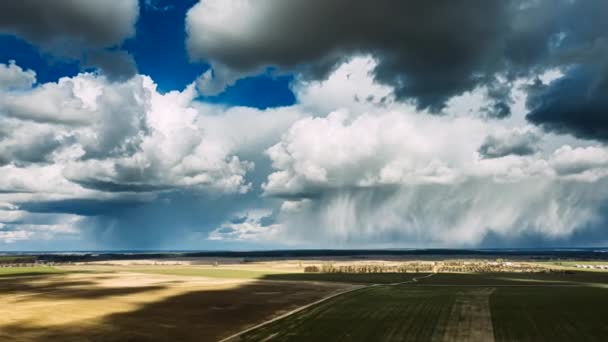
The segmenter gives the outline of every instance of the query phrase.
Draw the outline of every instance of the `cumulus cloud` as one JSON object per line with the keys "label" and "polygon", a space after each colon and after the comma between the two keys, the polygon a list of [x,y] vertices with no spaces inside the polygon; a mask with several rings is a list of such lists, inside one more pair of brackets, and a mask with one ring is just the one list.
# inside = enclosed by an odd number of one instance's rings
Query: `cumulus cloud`
{"label": "cumulus cloud", "polygon": [[269,224],[263,221],[272,217],[272,211],[264,209],[258,209],[256,210],[250,210],[236,215],[231,221],[223,223],[220,227],[210,232],[208,238],[210,240],[245,241],[250,241],[260,242],[273,240],[281,226],[277,224]]}
{"label": "cumulus cloud", "polygon": [[[231,192],[244,192],[251,186],[245,182],[245,173],[254,167],[253,163],[242,160],[233,152],[237,149],[248,149],[243,145],[255,146],[257,140],[265,140],[264,135],[256,136],[251,135],[253,127],[244,127],[234,132],[240,136],[225,134],[231,128],[221,120],[237,121],[256,114],[256,110],[231,110],[220,118],[214,118],[214,112],[223,113],[223,109],[193,104],[196,93],[192,85],[182,92],[173,91],[163,95],[156,91],[156,86],[148,77],[138,77],[122,82],[109,82],[103,77],[87,74],[82,74],[72,78],[62,78],[56,83],[48,83],[24,92],[0,94],[0,113],[4,114],[4,120],[16,128],[4,131],[5,138],[0,141],[0,155],[5,164],[45,162],[62,166],[62,174],[65,178],[86,188],[110,192],[149,191],[171,189],[175,187],[202,187]],[[285,120],[268,121],[272,118],[267,114],[268,122],[258,122],[256,134],[275,130],[285,124]],[[215,128],[223,130],[216,133]]]}
{"label": "cumulus cloud", "polygon": [[[354,3],[344,0],[261,1],[241,0],[205,0],[198,3],[187,13],[186,24],[188,50],[192,59],[210,61],[213,69],[201,77],[205,86],[201,89],[217,92],[237,78],[257,73],[268,67],[275,67],[281,70],[293,70],[308,79],[325,79],[332,70],[354,54],[372,54],[379,62],[372,71],[376,82],[393,87],[396,98],[413,100],[417,107],[440,111],[452,97],[486,86],[495,102],[485,110],[491,117],[504,117],[510,115],[510,82],[518,77],[537,74],[549,68],[570,66],[577,63],[592,64],[606,59],[606,52],[595,45],[604,45],[608,35],[600,13],[606,13],[606,2],[599,0],[584,1],[552,0],[529,1],[523,0],[494,2],[475,1],[466,5],[447,0],[429,2],[384,0],[366,3]],[[578,18],[585,18],[589,25],[580,25]],[[508,86],[501,85],[501,76]]]}
{"label": "cumulus cloud", "polygon": [[77,220],[73,220],[58,224],[28,224],[8,225],[0,223],[0,243],[5,244],[9,244],[24,240],[49,240],[58,238],[58,236],[74,235],[78,235],[78,229],[76,228],[78,224]]}
{"label": "cumulus cloud", "polygon": [[10,206],[0,207],[0,244],[12,244],[19,241],[36,239],[39,240],[50,240],[62,236],[74,236],[78,234],[78,225],[82,218],[76,215],[51,213],[45,214],[32,213],[27,211],[20,210],[17,206],[11,205]]}
{"label": "cumulus cloud", "polygon": [[[407,2],[384,1],[379,3],[357,4],[339,1],[299,1],[287,3],[272,1],[253,2],[249,1],[202,1],[190,10],[187,17],[188,46],[191,58],[212,60],[218,66],[243,73],[250,73],[270,65],[282,68],[292,68],[308,63],[307,72],[312,77],[324,76],[347,55],[358,52],[375,53],[381,60],[376,71],[377,78],[396,87],[397,94],[418,98],[421,107],[441,104],[450,96],[473,87],[476,81],[472,75],[475,68],[489,62],[487,58],[499,36],[509,6],[481,1],[472,6],[461,6],[445,0],[424,5]],[[425,26],[426,17],[441,16],[432,27]],[[429,50],[426,40],[434,40],[433,51]],[[224,22],[235,22],[228,30]]]}
{"label": "cumulus cloud", "polygon": [[[264,188],[267,193],[282,195],[305,193],[317,187],[365,187],[387,184],[448,183],[457,182],[465,171],[463,167],[475,161],[474,148],[468,144],[474,145],[483,139],[484,129],[483,122],[464,117],[448,119],[430,118],[419,116],[414,113],[390,112],[375,115],[367,114],[350,118],[348,111],[335,111],[325,118],[305,118],[295,123],[283,137],[282,141],[266,151],[278,171],[269,176]],[[426,138],[435,131],[441,131],[442,135],[432,140]],[[462,141],[461,145],[454,144],[454,140]],[[468,140],[463,140],[465,134]]]}
{"label": "cumulus cloud", "polygon": [[36,81],[36,73],[31,70],[24,70],[15,63],[16,62],[12,60],[7,64],[0,63],[0,90],[13,90],[26,89],[31,87]]}
{"label": "cumulus cloud", "polygon": [[[20,230],[18,231],[8,231],[0,230],[0,241],[4,242],[5,243],[13,243],[17,241],[30,239],[33,235],[32,232]],[[0,228],[4,228],[4,226],[0,224]]]}
{"label": "cumulus cloud", "polygon": [[63,0],[55,1],[52,6],[35,0],[25,0],[16,2],[3,2],[0,6],[0,29],[5,32],[17,34],[36,43],[50,47],[59,46],[75,41],[94,47],[103,47],[119,43],[126,38],[134,34],[134,23],[138,15],[138,6],[137,1],[106,1],[102,3],[86,1],[77,1]]}
{"label": "cumulus cloud", "polygon": [[524,156],[533,154],[538,151],[538,143],[540,139],[540,135],[533,130],[527,129],[514,129],[513,131],[501,132],[495,135],[490,135],[486,137],[483,143],[479,148],[478,152],[485,158],[498,158],[510,155]]}
{"label": "cumulus cloud", "polygon": [[12,34],[22,38],[40,47],[45,51],[63,57],[82,59],[89,53],[88,64],[102,69],[111,77],[129,77],[135,74],[134,64],[131,57],[123,51],[117,52],[104,51],[105,49],[118,46],[127,38],[134,36],[135,32],[135,26],[139,13],[139,5],[137,0],[112,0],[100,2],[81,0],[61,0],[53,1],[52,5],[42,1],[30,0],[21,1],[5,1],[0,4],[0,33]]}
{"label": "cumulus cloud", "polygon": [[[444,116],[428,115],[412,104],[395,101],[390,87],[375,81],[376,59],[361,55],[339,66],[324,80],[296,78],[292,87],[299,100],[292,106],[262,110],[243,107],[227,107],[198,101],[195,83],[180,91],[159,92],[153,80],[141,75],[114,83],[102,75],[83,74],[25,88],[0,91],[0,221],[4,225],[4,241],[28,241],[45,237],[86,235],[114,246],[155,248],[164,242],[186,238],[199,243],[253,242],[278,245],[339,247],[476,246],[493,236],[519,237],[531,234],[562,241],[586,228],[599,226],[605,219],[602,209],[608,195],[608,149],[602,145],[590,145],[570,136],[566,145],[562,137],[531,126],[525,119],[526,96],[519,85],[530,83],[528,78],[513,81],[513,115],[503,120],[489,120],[481,113],[488,104],[487,89],[479,89],[448,101]],[[78,233],[61,229],[66,226],[79,228]],[[40,215],[58,215],[55,221]]]}
{"label": "cumulus cloud", "polygon": [[[575,68],[569,71],[565,76],[547,84],[538,81],[531,87],[527,105],[530,110],[527,119],[549,131],[564,134],[571,134],[582,139],[593,139],[605,142],[608,141],[608,118],[606,114],[608,110],[608,64],[599,70],[587,68]],[[608,48],[605,56],[608,56]]]}
{"label": "cumulus cloud", "polygon": [[[196,196],[239,196],[252,190],[252,183],[246,178],[255,168],[254,161],[262,158],[262,151],[272,145],[291,123],[303,116],[298,108],[281,108],[262,110],[240,107],[227,107],[197,102],[194,83],[182,91],[160,93],[152,79],[141,75],[120,81],[111,81],[104,75],[82,73],[73,77],[65,77],[53,82],[16,88],[4,88],[0,92],[0,200],[8,205],[13,216],[25,213],[68,214],[88,219],[70,221],[72,226],[99,226],[99,222],[117,222],[95,217],[108,217],[144,205],[148,205],[171,193],[180,192],[196,201]],[[44,230],[38,222],[35,227],[27,226],[33,223],[15,219],[4,224],[12,227],[5,240],[36,239],[42,236],[50,236],[51,226]],[[14,63],[5,68],[28,76],[34,72],[24,71]]]}
{"label": "cumulus cloud", "polygon": [[106,50],[99,50],[88,53],[84,60],[84,66],[97,68],[102,70],[107,77],[112,80],[124,80],[131,77],[137,73],[137,66],[133,57],[133,56],[125,51],[119,50],[114,50],[110,51]]}
{"label": "cumulus cloud", "polygon": [[[451,102],[454,107],[445,109],[450,115],[440,117],[423,115],[413,107],[397,103],[379,104],[361,108],[359,101],[341,101],[343,108],[327,115],[305,117],[295,122],[278,143],[266,151],[275,169],[262,186],[267,196],[276,197],[284,200],[276,219],[279,225],[275,238],[279,241],[305,241],[317,246],[327,241],[327,246],[476,246],[492,236],[514,237],[535,234],[545,239],[562,241],[584,227],[598,225],[604,222],[603,205],[608,198],[605,194],[607,183],[604,160],[607,149],[603,146],[561,146],[556,138],[528,125],[523,119],[525,112],[519,112],[520,117],[504,121],[488,120],[467,110],[458,110],[462,105],[457,101]],[[327,108],[333,106],[321,96],[308,98],[302,105],[313,109],[316,99]],[[331,89],[328,82],[311,82],[313,88]],[[364,68],[349,77],[371,77]],[[476,114],[486,105],[478,100]],[[468,106],[477,95],[468,95]],[[557,149],[542,150],[541,146],[551,147],[557,145]],[[303,88],[299,93],[309,94],[311,90]],[[523,103],[516,103],[516,108],[522,108]],[[342,72],[344,65],[335,72]]]}
{"label": "cumulus cloud", "polygon": [[574,148],[568,145],[559,148],[554,152],[550,162],[557,174],[567,179],[572,179],[584,181],[593,182],[608,175],[608,149],[602,146],[598,146],[578,147]]}
{"label": "cumulus cloud", "polygon": [[[109,218],[142,205],[148,205],[171,192],[184,192],[195,202],[197,194],[215,196],[244,194],[253,188],[246,175],[256,167],[252,160],[261,158],[261,151],[273,144],[283,131],[302,114],[295,108],[273,109],[262,111],[251,108],[231,108],[201,103],[193,99],[198,95],[192,85],[182,91],[159,93],[153,81],[144,75],[127,80],[110,82],[106,77],[92,74],[80,74],[18,91],[2,90],[0,94],[0,201],[20,210],[19,216],[24,213],[63,213],[88,218],[64,223],[73,229],[91,227],[106,232],[109,225],[122,227],[121,220]],[[60,227],[46,227],[16,218],[4,224],[4,242],[31,241],[53,237]]]}

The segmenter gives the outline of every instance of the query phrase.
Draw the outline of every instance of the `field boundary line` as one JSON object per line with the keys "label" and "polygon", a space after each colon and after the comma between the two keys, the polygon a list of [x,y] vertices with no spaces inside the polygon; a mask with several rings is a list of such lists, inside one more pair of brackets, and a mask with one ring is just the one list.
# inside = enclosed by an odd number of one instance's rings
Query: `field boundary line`
{"label": "field boundary line", "polygon": [[290,311],[286,313],[274,318],[251,327],[218,341],[219,342],[227,342],[232,340],[242,335],[275,322],[288,317],[292,315],[324,302],[337,297],[343,295],[356,291],[374,287],[383,286],[396,286],[404,284],[416,283],[419,279],[428,278],[436,273],[431,273],[421,277],[415,277],[410,280],[402,282],[383,284],[379,283],[367,285],[360,286],[343,291],[335,293],[311,303],[305,305]]}
{"label": "field boundary line", "polygon": [[290,311],[286,313],[274,318],[249,328],[225,338],[217,342],[227,342],[236,338],[244,334],[267,325],[275,322],[279,320],[287,317],[311,307],[315,305],[319,304],[336,297],[342,295],[359,290],[375,286],[378,284],[374,284],[372,285],[355,287],[344,291],[338,292],[311,303],[305,305]]}

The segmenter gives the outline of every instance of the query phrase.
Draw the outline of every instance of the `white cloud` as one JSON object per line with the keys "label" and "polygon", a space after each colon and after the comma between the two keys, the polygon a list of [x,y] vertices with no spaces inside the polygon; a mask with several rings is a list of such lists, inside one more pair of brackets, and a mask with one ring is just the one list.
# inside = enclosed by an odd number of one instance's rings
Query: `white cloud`
{"label": "white cloud", "polygon": [[32,238],[34,234],[33,232],[23,230],[13,231],[4,231],[0,230],[0,242],[7,243],[12,243],[23,240],[28,240]]}
{"label": "white cloud", "polygon": [[555,151],[550,161],[551,165],[557,174],[567,179],[589,182],[594,182],[608,175],[608,149],[603,146],[596,146],[580,147],[574,148],[568,145],[564,145]]}
{"label": "white cloud", "polygon": [[[263,187],[266,195],[285,198],[278,219],[283,229],[276,234],[277,241],[285,242],[304,241],[331,246],[475,246],[494,234],[506,238],[535,234],[551,239],[565,238],[577,230],[602,222],[601,204],[608,199],[608,184],[602,178],[606,173],[607,148],[602,146],[582,147],[586,142],[577,141],[578,147],[556,145],[555,136],[546,134],[519,120],[489,120],[478,113],[485,104],[484,89],[467,95],[466,105],[455,100],[442,117],[418,112],[410,106],[397,103],[375,104],[362,108],[361,103],[344,96],[334,104],[327,101],[332,95],[331,87],[315,90],[324,83],[312,83],[313,90],[325,96],[309,97],[300,104],[309,108],[334,108],[328,116],[316,111],[317,117],[305,117],[294,123],[277,144],[266,150],[276,170],[269,175]],[[371,77],[365,67],[350,78]],[[298,94],[312,94],[303,85],[299,85]],[[551,146],[558,146],[557,150],[542,150]],[[513,87],[520,87],[523,82],[519,79]],[[518,102],[525,102],[525,98],[517,97]],[[343,73],[344,66],[335,73]]]}
{"label": "white cloud", "polygon": [[351,111],[363,112],[394,104],[393,91],[391,87],[374,82],[371,73],[377,62],[369,56],[358,56],[350,59],[350,61],[341,65],[324,80],[319,81],[307,80],[298,80],[292,87],[298,101],[307,110],[318,115],[324,115],[348,104]]}
{"label": "white cloud", "polygon": [[393,111],[365,114],[354,116],[344,109],[323,118],[305,118],[295,123],[283,137],[280,143],[270,148],[267,153],[278,171],[270,175],[264,189],[268,194],[299,193],[310,187],[364,187],[395,184],[450,183],[459,181],[471,171],[477,157],[475,152],[484,137],[488,124],[468,117],[432,117],[410,112]]}
{"label": "white cloud", "polygon": [[163,94],[159,93],[153,80],[145,76],[137,76],[125,81],[111,82],[103,76],[91,74],[80,74],[74,77],[65,77],[56,82],[42,84],[30,89],[0,92],[0,165],[4,176],[0,181],[1,196],[9,202],[28,200],[38,194],[47,199],[86,198],[116,198],[121,193],[165,191],[183,189],[207,192],[236,193],[247,192],[251,187],[245,176],[255,167],[254,162],[243,158],[260,158],[264,149],[272,145],[290,124],[302,116],[297,108],[278,108],[265,111],[242,107],[227,108],[198,102],[195,87],[191,85],[182,91],[173,91]]}
{"label": "white cloud", "polygon": [[0,90],[14,90],[27,89],[31,87],[36,81],[36,73],[31,70],[24,70],[15,63],[16,62],[12,60],[7,64],[0,63]]}
{"label": "white cloud", "polygon": [[276,236],[281,227],[277,224],[262,225],[263,219],[268,218],[272,216],[272,210],[258,209],[256,210],[250,210],[236,215],[232,221],[223,223],[220,227],[209,233],[208,240],[240,241],[246,241],[255,242],[272,241]]}
{"label": "white cloud", "polygon": [[14,208],[10,210],[0,210],[0,244],[5,243],[13,243],[26,240],[50,240],[62,236],[78,236],[80,233],[79,225],[82,218],[76,215],[65,214],[41,213],[32,213]]}
{"label": "white cloud", "polygon": [[[51,238],[57,234],[75,234],[82,221],[72,218],[43,225],[27,210],[28,204],[64,200],[115,200],[152,201],[163,192],[178,191],[228,196],[236,203],[245,191],[251,198],[261,188],[269,207],[241,212],[206,236],[213,241],[259,241],[288,245],[335,246],[474,246],[493,234],[510,237],[537,234],[549,238],[563,238],[602,220],[601,205],[608,197],[608,147],[588,145],[571,137],[566,146],[561,138],[532,128],[522,119],[521,104],[526,98],[515,95],[518,119],[492,120],[478,113],[487,105],[482,88],[453,101],[442,116],[419,112],[414,106],[391,101],[389,89],[373,82],[373,59],[358,56],[336,70],[325,82],[297,80],[293,87],[299,101],[293,106],[262,110],[243,107],[227,107],[198,101],[194,83],[183,90],[159,93],[153,80],[143,75],[111,83],[104,75],[84,74],[17,90],[0,90],[0,220],[5,241]],[[263,168],[271,161],[273,170]],[[526,82],[518,80],[514,88]]]}

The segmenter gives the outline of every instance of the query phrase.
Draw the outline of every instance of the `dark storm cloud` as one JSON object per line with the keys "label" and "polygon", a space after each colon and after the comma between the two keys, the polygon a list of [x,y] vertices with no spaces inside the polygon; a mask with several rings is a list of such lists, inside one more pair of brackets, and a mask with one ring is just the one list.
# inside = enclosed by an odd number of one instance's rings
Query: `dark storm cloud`
{"label": "dark storm cloud", "polygon": [[555,81],[548,85],[542,85],[539,81],[529,89],[529,97],[527,105],[530,111],[526,119],[549,131],[560,133],[568,133],[583,139],[608,140],[608,26],[606,22],[606,13],[608,13],[608,1],[577,1],[560,16],[560,34],[554,48],[558,53],[553,56],[555,64],[570,67],[564,77]]}
{"label": "dark storm cloud", "polygon": [[112,81],[123,81],[136,74],[137,72],[137,66],[131,54],[121,50],[113,51],[99,50],[91,52],[87,57],[85,65],[103,70],[105,75]]}
{"label": "dark storm cloud", "polygon": [[78,184],[85,188],[107,192],[151,192],[172,189],[171,185],[160,185],[144,183],[143,182],[137,183],[136,182],[130,183],[127,182],[123,183],[118,182],[106,181],[95,179],[86,179],[68,178],[73,182]]}
{"label": "dark storm cloud", "polygon": [[[135,24],[139,14],[138,0],[114,0],[98,1],[76,0],[55,0],[51,2],[32,0],[20,0],[18,1],[0,1],[0,33],[12,34],[24,39],[40,47],[46,52],[62,57],[81,59],[87,51],[95,55],[108,53],[103,48],[119,46],[125,39],[135,35]],[[90,62],[101,69],[111,77],[115,77],[118,71],[128,73],[126,77],[134,74],[134,69],[124,54],[112,55],[109,61],[100,62],[98,57],[96,62]]]}
{"label": "dark storm cloud", "polygon": [[102,200],[90,199],[77,199],[31,202],[24,203],[19,205],[18,209],[34,213],[57,213],[74,214],[82,216],[115,215],[121,212],[131,210],[141,205],[146,202],[140,200],[125,198],[123,199]]}
{"label": "dark storm cloud", "polygon": [[[522,233],[515,236],[508,234],[489,231],[478,245],[484,248],[544,248],[603,247],[608,241],[608,232],[605,228],[608,221],[608,217],[603,216],[597,224],[591,225],[586,225],[574,231],[570,235],[556,237],[538,232],[533,229],[526,230]],[[604,207],[604,213],[606,208]]]}
{"label": "dark storm cloud", "polygon": [[246,71],[270,64],[285,68],[303,67],[307,76],[314,78],[322,77],[338,63],[350,55],[358,53],[372,53],[381,61],[375,71],[377,80],[394,86],[399,97],[416,98],[420,107],[440,108],[449,97],[471,89],[481,82],[487,82],[488,74],[480,71],[497,68],[496,50],[500,48],[509,25],[512,8],[511,1],[491,1],[477,0],[471,1],[465,6],[459,2],[445,0],[429,2],[387,0],[370,2],[353,2],[345,0],[314,1],[264,2],[256,3],[264,18],[252,33],[245,33],[243,39],[209,39],[209,33],[199,40],[198,30],[206,27],[197,25],[192,11],[188,27],[190,55],[196,59],[208,58],[238,71]]}
{"label": "dark storm cloud", "polygon": [[55,0],[51,2],[33,0],[22,0],[18,1],[0,1],[0,31],[17,35],[37,44],[50,48],[57,47],[73,42],[77,42],[89,47],[101,48],[119,43],[127,37],[135,34],[133,25],[138,13],[138,6],[137,1],[114,0],[104,1]]}
{"label": "dark storm cloud", "polygon": [[[87,235],[100,246],[111,248],[162,248],[197,249],[213,247],[216,243],[206,241],[210,231],[219,227],[228,218],[248,208],[261,206],[266,207],[270,204],[274,203],[272,199],[261,199],[253,194],[245,194],[236,199],[234,197],[216,196],[185,191],[162,194],[157,200],[146,202],[140,202],[128,209],[109,207],[103,215],[91,216],[87,218],[83,226]],[[221,248],[228,246],[223,244]]]}
{"label": "dark storm cloud", "polygon": [[541,126],[546,130],[558,133],[569,133],[579,138],[603,141],[608,141],[608,72],[582,68],[576,68],[568,73],[562,78],[555,81],[548,85],[543,85],[538,82],[530,88],[527,106],[531,110],[527,117],[529,121]]}
{"label": "dark storm cloud", "polygon": [[[267,1],[231,6],[213,5],[213,1],[201,2],[189,12],[187,22],[189,53],[193,59],[209,59],[215,66],[246,74],[270,65],[301,72],[304,77],[323,78],[329,70],[350,56],[361,53],[374,55],[379,62],[374,72],[377,81],[393,86],[398,98],[415,100],[419,107],[440,110],[449,98],[480,86],[495,88],[497,74],[503,75],[507,80],[540,72],[547,68],[606,58],[606,54],[599,52],[592,56],[587,52],[590,46],[607,37],[603,16],[608,12],[608,2],[599,0],[578,1],[556,0],[529,1],[525,0],[493,1],[474,0],[463,2],[446,0],[432,1],[413,1],[391,0],[356,2],[345,0]],[[489,96],[495,100],[493,106],[487,108],[488,116],[501,118],[509,115],[509,92],[490,91]],[[221,21],[239,17],[239,24],[228,28]]]}

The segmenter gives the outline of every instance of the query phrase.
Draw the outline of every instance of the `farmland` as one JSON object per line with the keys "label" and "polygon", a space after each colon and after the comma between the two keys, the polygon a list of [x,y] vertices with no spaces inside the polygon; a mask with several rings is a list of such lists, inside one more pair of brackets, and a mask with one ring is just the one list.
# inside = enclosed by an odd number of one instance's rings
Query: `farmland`
{"label": "farmland", "polygon": [[[254,262],[194,260],[182,261],[128,261],[0,268],[0,340],[33,342],[54,340],[113,341],[217,341],[233,336],[230,341],[498,341],[602,341],[608,330],[604,317],[608,317],[608,272],[565,271],[551,272],[417,273],[389,272],[399,268],[393,260],[336,261],[319,260],[267,260]],[[335,265],[330,273],[303,270],[330,264]],[[347,273],[339,270],[358,270],[367,273]],[[483,265],[481,261],[466,265]]]}
{"label": "farmland", "polygon": [[68,271],[60,269],[46,266],[35,266],[33,267],[0,267],[0,278],[4,277],[19,276],[31,276],[40,275],[53,274],[64,273]]}
{"label": "farmland", "polygon": [[[170,275],[160,268],[157,275],[147,270],[143,274],[135,268],[126,272],[127,267],[106,267],[94,270],[86,266],[84,272],[77,267],[65,267],[69,272],[19,276],[19,272],[13,272],[13,276],[0,278],[0,341],[68,341],[72,340],[107,341],[141,340],[148,341],[214,341],[252,325],[346,288],[351,285],[327,283],[313,285],[305,282],[296,283],[264,282],[248,278],[252,273],[234,270],[208,277],[200,274],[194,276]],[[190,273],[197,274],[197,268],[192,268]],[[185,273],[186,267],[177,273]]]}
{"label": "farmland", "polygon": [[346,340],[351,341],[516,341],[603,341],[608,332],[608,324],[605,319],[608,315],[608,273],[576,273],[572,274],[438,274],[412,284],[375,286],[353,292],[240,336],[240,341],[260,341],[270,338],[274,341]]}

